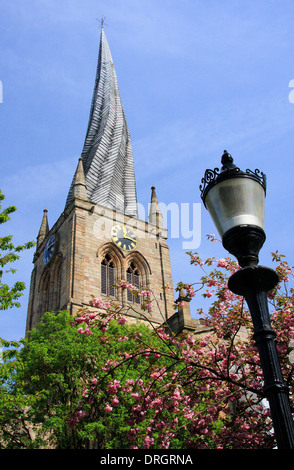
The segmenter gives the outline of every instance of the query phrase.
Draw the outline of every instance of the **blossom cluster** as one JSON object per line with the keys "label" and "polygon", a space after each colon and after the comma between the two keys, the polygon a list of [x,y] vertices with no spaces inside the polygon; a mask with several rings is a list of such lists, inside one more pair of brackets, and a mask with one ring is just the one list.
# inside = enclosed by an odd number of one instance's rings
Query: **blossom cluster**
{"label": "blossom cluster", "polygon": [[147,310],[151,308],[152,306],[151,294],[152,294],[151,290],[146,288],[147,289],[140,289],[136,286],[124,280],[122,280],[116,282],[116,287],[128,290],[130,292],[136,297],[138,297],[142,298],[143,302],[141,304],[141,309],[143,310]]}

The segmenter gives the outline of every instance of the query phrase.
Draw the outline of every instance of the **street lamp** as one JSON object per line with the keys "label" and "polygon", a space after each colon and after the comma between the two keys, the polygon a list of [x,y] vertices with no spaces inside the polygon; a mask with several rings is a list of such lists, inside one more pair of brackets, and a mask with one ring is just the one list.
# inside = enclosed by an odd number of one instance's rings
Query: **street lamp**
{"label": "street lamp", "polygon": [[253,171],[249,170],[243,171],[234,165],[232,156],[225,150],[222,157],[222,169],[206,170],[200,189],[203,202],[210,214],[221,237],[224,248],[236,257],[241,268],[229,278],[228,287],[232,292],[245,298],[250,311],[254,328],[254,339],[258,348],[264,380],[264,393],[269,402],[278,448],[289,449],[294,449],[294,424],[289,401],[289,393],[288,388],[283,378],[275,343],[276,333],[272,330],[268,306],[267,295],[277,284],[279,280],[277,273],[270,268],[258,265],[259,259],[259,252],[266,238],[264,230],[264,206],[266,191],[266,176],[258,170]]}

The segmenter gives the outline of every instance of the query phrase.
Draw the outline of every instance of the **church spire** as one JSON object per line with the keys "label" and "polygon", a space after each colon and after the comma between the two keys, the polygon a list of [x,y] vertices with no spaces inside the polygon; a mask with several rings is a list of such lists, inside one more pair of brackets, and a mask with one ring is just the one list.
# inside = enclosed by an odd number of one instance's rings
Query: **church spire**
{"label": "church spire", "polygon": [[[133,157],[132,149],[129,132],[120,96],[116,74],[111,54],[103,26],[101,32],[99,54],[94,88],[87,131],[83,149],[81,156],[83,162],[83,166],[87,191],[87,199],[102,206],[112,208],[128,215],[137,217],[137,201]],[[73,181],[67,199],[66,206],[71,202],[73,195]]]}

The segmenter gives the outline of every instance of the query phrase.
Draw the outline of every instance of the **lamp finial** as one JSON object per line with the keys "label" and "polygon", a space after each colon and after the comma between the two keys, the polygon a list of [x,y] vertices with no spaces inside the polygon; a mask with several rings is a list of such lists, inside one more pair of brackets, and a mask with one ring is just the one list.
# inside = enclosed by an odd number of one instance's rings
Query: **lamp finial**
{"label": "lamp finial", "polygon": [[224,150],[221,160],[222,165],[221,171],[231,170],[236,168],[236,166],[234,165],[232,156],[226,151],[228,150]]}

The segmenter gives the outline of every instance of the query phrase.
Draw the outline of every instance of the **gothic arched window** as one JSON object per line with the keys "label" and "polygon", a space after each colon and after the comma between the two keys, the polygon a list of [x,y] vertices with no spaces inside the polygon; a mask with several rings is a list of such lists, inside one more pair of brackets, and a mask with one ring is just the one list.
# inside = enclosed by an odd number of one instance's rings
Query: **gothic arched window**
{"label": "gothic arched window", "polygon": [[41,278],[39,290],[40,290],[40,302],[39,309],[41,315],[48,311],[57,311],[61,306],[61,294],[62,272],[62,256],[58,254],[56,258],[53,262],[49,267],[45,268]]}
{"label": "gothic arched window", "polygon": [[51,278],[49,270],[46,270],[43,275],[41,285],[42,285],[41,290],[41,294],[40,299],[41,297],[40,307],[40,311],[41,315],[42,315],[50,310],[50,278]]}
{"label": "gothic arched window", "polygon": [[[127,270],[127,282],[131,284],[135,287],[139,289],[140,289],[140,273],[134,262],[131,262]],[[138,296],[133,295],[128,289],[127,294],[127,298],[128,302],[130,302],[140,304],[142,299]]]}
{"label": "gothic arched window", "polygon": [[108,254],[107,253],[101,263],[101,294],[108,295],[112,297],[115,297],[115,266],[113,261],[110,255]]}

